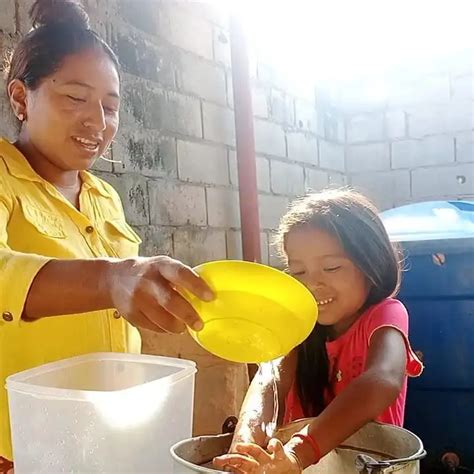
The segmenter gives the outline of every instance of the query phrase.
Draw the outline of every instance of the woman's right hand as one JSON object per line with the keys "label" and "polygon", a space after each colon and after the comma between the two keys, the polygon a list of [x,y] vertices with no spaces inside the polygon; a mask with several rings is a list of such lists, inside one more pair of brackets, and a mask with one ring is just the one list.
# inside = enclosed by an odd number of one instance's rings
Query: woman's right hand
{"label": "woman's right hand", "polygon": [[108,292],[111,305],[134,326],[158,332],[182,333],[186,325],[197,331],[203,328],[203,323],[199,316],[187,300],[180,294],[179,289],[185,289],[205,301],[211,301],[214,297],[212,290],[192,269],[179,261],[166,256],[158,256],[149,258],[141,257],[116,261],[111,263],[104,282],[104,291]]}

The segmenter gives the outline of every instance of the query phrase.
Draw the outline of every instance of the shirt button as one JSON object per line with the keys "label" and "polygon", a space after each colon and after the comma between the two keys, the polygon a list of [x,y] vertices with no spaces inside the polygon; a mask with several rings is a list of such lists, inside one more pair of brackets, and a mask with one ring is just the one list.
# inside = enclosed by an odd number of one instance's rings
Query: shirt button
{"label": "shirt button", "polygon": [[2,317],[5,321],[10,322],[14,320],[12,313],[8,312],[3,312]]}
{"label": "shirt button", "polygon": [[86,232],[90,234],[94,232],[94,230],[93,226],[87,226],[85,230],[86,230]]}
{"label": "shirt button", "polygon": [[113,313],[113,317],[116,319],[120,319],[121,317],[120,313],[116,310]]}

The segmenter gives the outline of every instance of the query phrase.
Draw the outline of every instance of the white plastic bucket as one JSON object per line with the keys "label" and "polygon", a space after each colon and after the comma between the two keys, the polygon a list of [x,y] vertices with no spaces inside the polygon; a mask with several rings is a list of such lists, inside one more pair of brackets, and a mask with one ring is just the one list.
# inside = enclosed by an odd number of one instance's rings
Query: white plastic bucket
{"label": "white plastic bucket", "polygon": [[173,463],[169,450],[171,445],[192,434],[192,424],[195,364],[189,361],[155,356],[112,353],[97,353],[48,364],[10,376],[7,380],[15,469],[15,474],[48,473],[110,473],[131,472],[142,473],[171,472]]}

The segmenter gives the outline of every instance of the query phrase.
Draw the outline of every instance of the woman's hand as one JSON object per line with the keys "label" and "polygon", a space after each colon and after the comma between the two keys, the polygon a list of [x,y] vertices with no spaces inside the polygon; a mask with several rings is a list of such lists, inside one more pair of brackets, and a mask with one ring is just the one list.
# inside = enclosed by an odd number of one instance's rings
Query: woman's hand
{"label": "woman's hand", "polygon": [[203,325],[202,321],[194,309],[180,293],[179,289],[185,289],[205,301],[211,301],[214,296],[207,284],[189,267],[178,261],[166,256],[147,258],[136,258],[117,261],[112,262],[104,280],[104,291],[108,291],[111,307],[116,308],[133,326],[160,332],[180,333],[184,331],[186,325],[196,330],[202,329]]}
{"label": "woman's hand", "polygon": [[255,444],[246,444],[242,443],[235,446],[235,453],[232,453],[218,457],[214,459],[214,466],[215,468],[240,474],[301,474],[302,470],[296,457],[291,453],[286,451],[282,443],[276,439],[271,439],[266,450]]}

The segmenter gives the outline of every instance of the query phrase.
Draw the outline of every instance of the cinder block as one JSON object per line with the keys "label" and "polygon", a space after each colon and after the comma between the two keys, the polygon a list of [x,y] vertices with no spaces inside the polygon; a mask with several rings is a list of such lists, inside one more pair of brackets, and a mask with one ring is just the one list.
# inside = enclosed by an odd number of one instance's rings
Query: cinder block
{"label": "cinder block", "polygon": [[318,116],[314,102],[307,101],[300,99],[295,99],[295,116],[296,124],[299,129],[304,130],[311,131],[319,136],[324,137],[324,125]]}
{"label": "cinder block", "polygon": [[135,174],[127,174],[120,176],[99,172],[95,172],[95,174],[110,183],[120,195],[125,214],[127,218],[127,222],[132,225],[146,225],[150,223],[149,210],[149,198],[147,186],[147,181],[145,177]]}
{"label": "cinder block", "polygon": [[[23,34],[23,35],[28,33],[32,27],[31,22],[29,16],[29,11],[35,0],[23,0],[18,2],[18,8],[17,17],[19,28],[19,33]],[[11,23],[6,32],[10,29],[13,33],[12,27],[13,29],[15,25],[15,19],[14,0],[7,0],[7,9],[11,12],[7,15],[6,15],[0,19],[0,24],[2,20],[7,21],[11,18]],[[2,26],[0,29],[4,29]],[[13,14],[11,13],[13,10]]]}
{"label": "cinder block", "polygon": [[235,146],[235,125],[233,112],[229,109],[212,104],[203,102],[204,139],[232,146]]}
{"label": "cinder block", "polygon": [[456,161],[461,162],[474,162],[474,132],[465,132],[461,134],[456,135],[455,139],[456,141]]}
{"label": "cinder block", "polygon": [[346,168],[348,173],[359,173],[367,171],[381,171],[390,169],[389,144],[387,143],[376,143],[378,144],[357,145],[353,145],[346,147]]}
{"label": "cinder block", "polygon": [[288,198],[283,196],[266,195],[262,194],[259,197],[260,219],[262,229],[267,229],[269,230],[277,228],[280,220],[286,211],[288,206]]}
{"label": "cinder block", "polygon": [[123,128],[140,129],[144,128],[145,112],[145,93],[142,79],[123,73],[121,80],[121,95],[120,118],[120,127]]}
{"label": "cinder block", "polygon": [[160,23],[159,27],[160,35],[165,38],[173,44],[185,50],[192,52],[197,55],[212,60],[213,58],[213,29],[211,24],[205,20],[194,15],[179,6],[178,2],[162,2],[160,5],[160,13],[159,17]]}
{"label": "cinder block", "polygon": [[455,149],[453,136],[443,136],[437,136],[429,137],[419,140],[409,140],[392,142],[392,168],[414,168],[424,166],[446,164],[454,161],[454,151]]}
{"label": "cinder block", "polygon": [[271,189],[273,193],[292,196],[300,195],[304,193],[305,189],[305,183],[304,168],[296,164],[280,162],[273,159],[270,163],[271,173]]}
{"label": "cinder block", "polygon": [[165,130],[193,137],[202,138],[201,112],[199,100],[173,91],[165,91],[161,89],[145,87],[143,104],[144,110],[144,122],[145,128],[157,130]]}
{"label": "cinder block", "polygon": [[423,168],[412,170],[412,189],[413,197],[419,199],[433,198],[434,199],[445,196],[462,196],[474,194],[474,163],[468,163],[444,167]]}
{"label": "cinder block", "polygon": [[[99,0],[94,0],[97,6],[104,4],[108,5],[110,1],[116,2],[116,7],[118,15],[126,22],[138,29],[150,35],[155,35],[159,34],[159,25],[160,11],[159,4],[157,4],[148,0],[111,0],[107,1]],[[96,12],[99,9],[95,8]]]}
{"label": "cinder block", "polygon": [[174,257],[182,261],[186,264],[192,267],[205,262],[216,260],[221,260],[226,259],[226,235],[224,230],[192,228],[178,228],[174,233],[173,239],[174,241]]}
{"label": "cinder block", "polygon": [[359,190],[368,197],[373,200],[379,209],[387,209],[393,207],[397,204],[408,199],[410,195],[410,176],[409,171],[395,171],[372,173],[367,173],[350,176],[351,185]]}
{"label": "cinder block", "polygon": [[404,110],[392,110],[385,113],[385,134],[387,139],[397,139],[402,138],[406,136],[406,118]]}
{"label": "cinder block", "polygon": [[346,175],[341,173],[331,172],[329,174],[329,186],[332,187],[342,187],[347,185],[348,184],[348,180]]}
{"label": "cinder block", "polygon": [[184,91],[198,96],[203,99],[215,102],[221,105],[226,105],[227,101],[226,81],[224,69],[210,62],[200,58],[190,53],[183,53],[179,55],[177,71],[177,84],[179,88]]}
{"label": "cinder block", "polygon": [[111,45],[118,56],[123,70],[128,73],[170,87],[174,87],[175,53],[170,46],[162,42],[154,44],[151,43],[139,35],[124,28],[119,28],[113,36]]}
{"label": "cinder block", "polygon": [[395,81],[390,85],[390,89],[388,95],[388,105],[407,106],[417,104],[421,105],[447,103],[450,98],[450,87],[448,75],[427,75],[426,71],[419,80],[399,80]]}
{"label": "cinder block", "polygon": [[294,98],[289,94],[277,89],[272,89],[270,96],[270,116],[273,121],[291,126],[295,126],[295,111]]}
{"label": "cinder block", "polygon": [[295,133],[287,133],[288,158],[291,160],[317,165],[318,163],[318,145],[316,137],[313,136],[307,133],[301,133],[297,132]]}
{"label": "cinder block", "polygon": [[258,119],[254,119],[255,140],[256,152],[281,157],[286,157],[286,147],[285,134],[282,127],[278,124]]}
{"label": "cinder block", "polygon": [[229,228],[236,228],[240,227],[240,214],[239,195],[237,191],[223,188],[206,188],[207,199],[208,221],[208,225],[212,227]]}
{"label": "cinder block", "polygon": [[442,105],[418,107],[407,111],[408,121],[409,136],[416,138],[420,138],[429,135],[441,134],[471,130],[473,125],[473,107],[470,101],[462,100],[464,101],[452,101],[447,104]]}
{"label": "cinder block", "polygon": [[173,256],[173,244],[172,229],[160,226],[136,226],[135,229],[142,239],[142,243],[140,247],[140,256],[151,256],[164,255]]}
{"label": "cinder block", "polygon": [[306,178],[305,182],[307,190],[311,192],[316,192],[328,187],[329,183],[329,176],[327,172],[322,170],[314,169],[308,169],[308,167],[305,171]]}
{"label": "cinder block", "polygon": [[149,201],[151,217],[151,223],[157,225],[195,225],[202,226],[206,225],[206,208],[205,191],[203,187],[183,184],[178,184],[163,180],[154,180],[148,182],[149,188]]}
{"label": "cinder block", "polygon": [[383,141],[387,139],[400,138],[404,137],[406,134],[405,113],[401,110],[392,110],[384,113],[383,111],[374,113],[357,115],[347,120],[347,140],[348,144]]}
{"label": "cinder block", "polygon": [[214,55],[214,59],[217,63],[222,65],[226,67],[231,67],[230,39],[228,31],[220,27],[215,26],[213,30]]}
{"label": "cinder block", "polygon": [[330,170],[334,170],[344,172],[345,170],[345,152],[344,145],[339,144],[330,142],[320,139],[319,142],[319,163],[321,167]]}
{"label": "cinder block", "polygon": [[256,117],[265,118],[269,118],[269,108],[267,96],[267,92],[264,88],[260,87],[252,87],[251,94],[252,92],[252,101],[253,115]]}
{"label": "cinder block", "polygon": [[342,113],[326,110],[319,114],[322,118],[324,133],[324,138],[327,140],[344,144],[346,140],[345,135],[346,133],[345,128],[345,119]]}
{"label": "cinder block", "polygon": [[181,180],[201,183],[223,185],[229,184],[229,173],[227,157],[227,149],[223,147],[209,145],[202,143],[178,140],[177,148],[178,150],[178,163],[179,177]]}
{"label": "cinder block", "polygon": [[0,31],[11,34],[15,33],[15,7],[14,0],[2,0],[2,4],[1,6],[2,12],[0,16]]}
{"label": "cinder block", "polygon": [[384,115],[380,113],[357,115],[347,120],[347,141],[349,144],[379,141],[383,141],[385,137],[384,122]]}
{"label": "cinder block", "polygon": [[114,171],[120,173],[138,173],[145,176],[156,177],[177,177],[177,165],[176,142],[174,138],[167,136],[155,131],[131,130],[122,129],[118,134],[112,146],[112,158],[121,163],[114,163]]}

